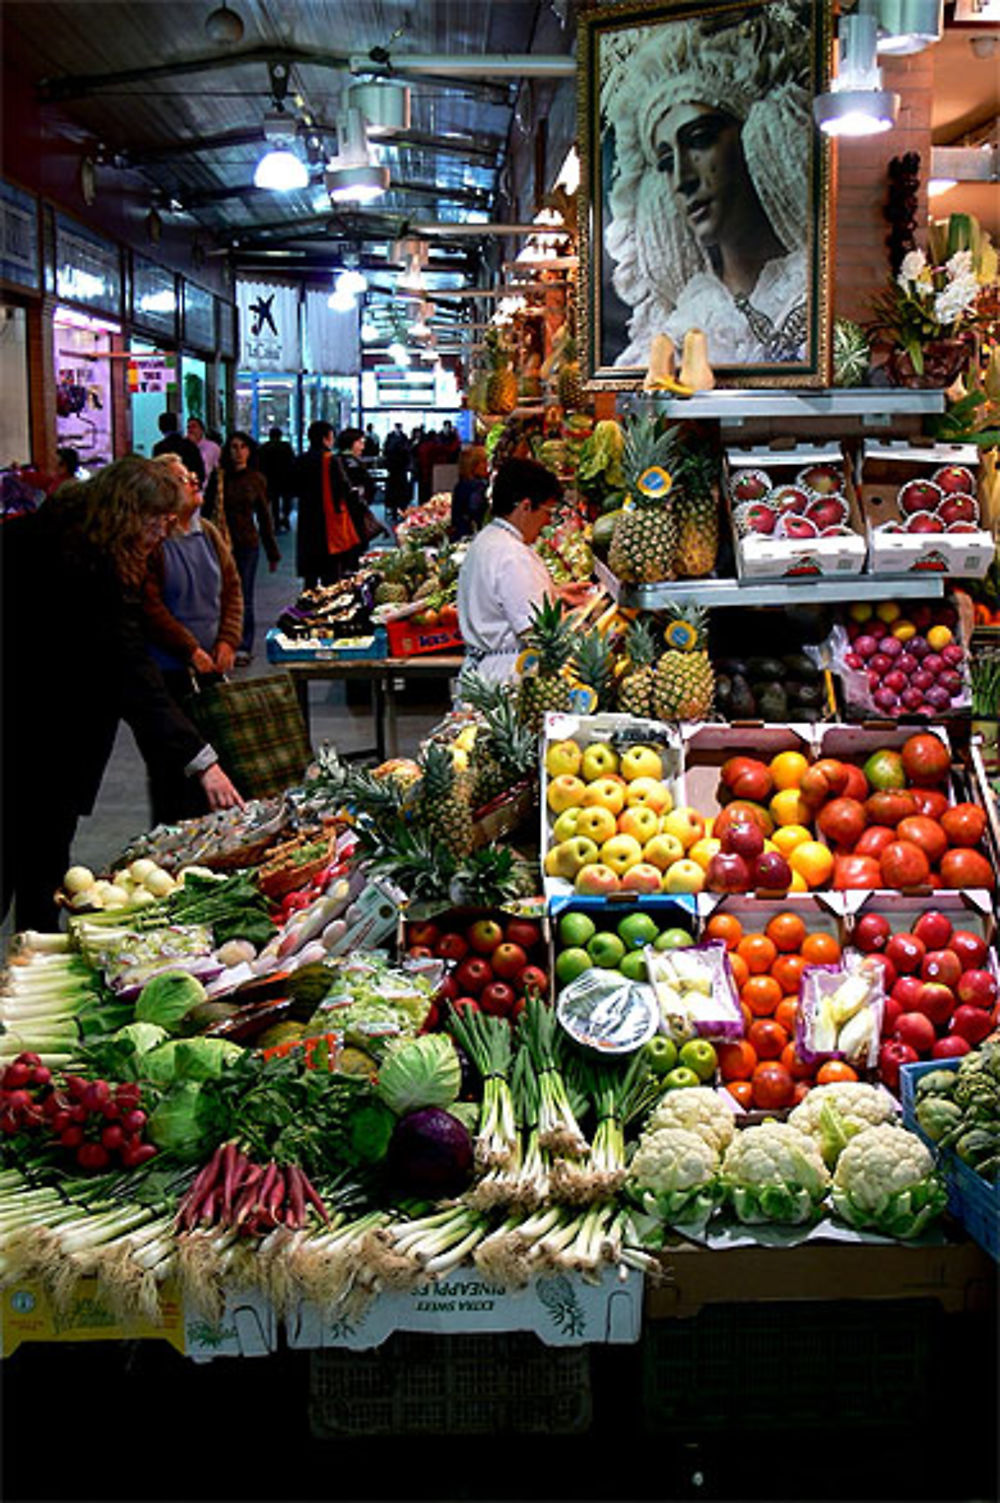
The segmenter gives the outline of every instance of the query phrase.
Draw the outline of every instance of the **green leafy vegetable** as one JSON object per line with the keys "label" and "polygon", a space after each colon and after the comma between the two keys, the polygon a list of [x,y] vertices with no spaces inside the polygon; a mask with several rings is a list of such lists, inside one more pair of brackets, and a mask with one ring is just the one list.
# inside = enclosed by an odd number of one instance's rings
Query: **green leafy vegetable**
{"label": "green leafy vegetable", "polygon": [[388,1047],[380,1064],[377,1092],[381,1100],[398,1115],[427,1106],[448,1107],[457,1099],[461,1086],[461,1066],[452,1039],[445,1034],[430,1033],[395,1042]]}
{"label": "green leafy vegetable", "polygon": [[206,990],[199,980],[185,971],[165,971],[151,978],[142,989],[135,1007],[135,1020],[157,1024],[170,1032],[175,1031],[189,1010],[206,1000]]}

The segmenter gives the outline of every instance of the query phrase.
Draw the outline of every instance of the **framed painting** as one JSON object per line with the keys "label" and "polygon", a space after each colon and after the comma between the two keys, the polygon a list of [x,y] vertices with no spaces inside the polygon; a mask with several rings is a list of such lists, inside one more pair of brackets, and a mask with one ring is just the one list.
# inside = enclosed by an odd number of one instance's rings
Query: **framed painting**
{"label": "framed painting", "polygon": [[829,382],[830,147],[812,119],[813,98],[829,84],[831,0],[662,0],[656,5],[626,2],[613,7],[586,6],[578,16],[578,97],[581,164],[579,316],[585,376],[592,389],[635,389],[644,383],[653,337],[668,334],[680,357],[686,332],[704,331],[709,361],[719,386],[821,386]]}

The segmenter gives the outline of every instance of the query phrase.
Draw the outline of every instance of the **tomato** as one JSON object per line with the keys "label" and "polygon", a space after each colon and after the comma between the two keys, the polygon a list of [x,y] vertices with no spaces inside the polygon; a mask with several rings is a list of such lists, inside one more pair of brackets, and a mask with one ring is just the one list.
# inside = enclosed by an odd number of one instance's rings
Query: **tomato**
{"label": "tomato", "polygon": [[885,848],[879,862],[883,886],[899,889],[919,887],[926,884],[930,875],[930,863],[923,849],[910,841],[897,839]]}
{"label": "tomato", "polygon": [[833,871],[833,886],[835,890],[878,890],[882,884],[879,861],[872,856],[853,856],[839,856],[835,859]]}
{"label": "tomato", "polygon": [[789,1037],[785,1029],[770,1018],[756,1017],[747,1032],[747,1039],[761,1061],[779,1059],[784,1048],[789,1042]]}
{"label": "tomato", "polygon": [[735,1080],[727,1083],[726,1088],[746,1111],[753,1106],[753,1088],[750,1080]]}
{"label": "tomato", "polygon": [[932,786],[941,783],[949,772],[951,761],[949,750],[940,737],[932,732],[923,732],[911,736],[904,744],[901,751],[902,764],[909,782],[916,785]]}
{"label": "tomato", "polygon": [[807,1062],[799,1057],[794,1042],[789,1042],[782,1051],[779,1062],[787,1069],[794,1081],[812,1080],[816,1070],[815,1062]]}
{"label": "tomato", "polygon": [[863,833],[855,845],[852,854],[856,856],[870,856],[877,859],[885,848],[889,844],[896,838],[895,832],[891,827],[882,825],[870,825]]}
{"label": "tomato", "polygon": [[911,842],[921,848],[932,866],[937,864],[948,848],[949,840],[942,825],[937,821],[926,816],[918,815],[905,818],[897,825],[896,834],[898,839]]}
{"label": "tomato", "polygon": [[940,875],[946,887],[951,889],[966,888],[982,888],[992,891],[995,886],[995,873],[989,860],[978,851],[964,847],[957,847],[946,852],[940,863]]}
{"label": "tomato", "polygon": [[735,950],[743,936],[742,926],[739,919],[733,915],[726,913],[716,913],[710,918],[705,930],[706,938],[722,940],[730,951]]}
{"label": "tomato", "polygon": [[945,812],[941,817],[940,823],[949,844],[956,847],[975,847],[980,843],[986,827],[986,812],[974,803],[965,802],[957,804]]}
{"label": "tomato", "polygon": [[757,1066],[751,1081],[754,1106],[763,1109],[775,1109],[788,1106],[793,1099],[795,1083],[790,1073],[782,1064],[775,1062],[766,1062]]}
{"label": "tomato", "polygon": [[941,817],[949,807],[949,803],[947,795],[939,789],[933,789],[914,788],[909,790],[916,805],[918,814],[940,821]]}
{"label": "tomato", "polygon": [[825,1084],[858,1080],[858,1073],[844,1061],[834,1060],[828,1060],[822,1064],[816,1073],[816,1084]]}
{"label": "tomato", "polygon": [[779,984],[786,998],[795,998],[798,994],[802,974],[806,963],[801,955],[780,955],[772,967],[770,973]]}
{"label": "tomato", "polygon": [[826,804],[819,810],[816,820],[817,828],[826,839],[848,850],[853,850],[860,839],[867,823],[867,817],[864,805],[856,800],[845,797],[837,797]]}
{"label": "tomato", "polygon": [[822,965],[835,964],[840,960],[841,950],[839,942],[835,936],[825,931],[820,930],[809,934],[803,943],[801,953],[804,960],[811,965]]}
{"label": "tomato", "polygon": [[747,1040],[738,1040],[730,1043],[722,1043],[717,1046],[717,1053],[721,1078],[724,1082],[745,1081],[749,1080],[758,1061],[756,1052]]}

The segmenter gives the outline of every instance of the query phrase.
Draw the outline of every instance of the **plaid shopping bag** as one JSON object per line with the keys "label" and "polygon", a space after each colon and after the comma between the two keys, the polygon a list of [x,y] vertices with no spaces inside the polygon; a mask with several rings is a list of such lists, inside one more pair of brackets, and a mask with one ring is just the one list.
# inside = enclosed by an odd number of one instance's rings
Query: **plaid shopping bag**
{"label": "plaid shopping bag", "polygon": [[287,672],[235,681],[222,680],[191,694],[185,707],[191,719],[217,752],[223,767],[245,799],[274,796],[299,783],[314,757],[292,677]]}

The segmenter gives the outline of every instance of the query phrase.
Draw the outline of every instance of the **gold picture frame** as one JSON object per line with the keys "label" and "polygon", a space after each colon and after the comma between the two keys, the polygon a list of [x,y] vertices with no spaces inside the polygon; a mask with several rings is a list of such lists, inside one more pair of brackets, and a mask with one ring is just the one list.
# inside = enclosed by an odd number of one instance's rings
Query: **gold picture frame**
{"label": "gold picture frame", "polygon": [[813,122],[812,101],[829,83],[832,27],[832,0],[662,0],[658,3],[584,4],[578,17],[577,92],[580,160],[578,323],[584,378],[590,390],[636,390],[645,380],[653,335],[669,333],[680,356],[685,332],[695,327],[707,333],[709,362],[719,387],[820,387],[830,384],[831,163],[829,143]]}

